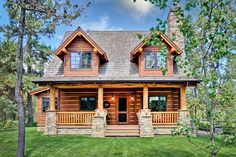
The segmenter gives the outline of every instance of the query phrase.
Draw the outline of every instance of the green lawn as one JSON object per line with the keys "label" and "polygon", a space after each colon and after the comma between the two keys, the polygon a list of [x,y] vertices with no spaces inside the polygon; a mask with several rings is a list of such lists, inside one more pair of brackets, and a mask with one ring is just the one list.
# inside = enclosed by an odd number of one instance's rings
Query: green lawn
{"label": "green lawn", "polygon": [[[115,156],[134,157],[156,157],[160,156],[173,157],[191,157],[208,156],[204,149],[198,148],[192,144],[184,137],[161,136],[161,135],[150,138],[95,138],[84,136],[74,135],[46,136],[41,133],[37,133],[36,128],[27,128],[26,135],[26,156],[29,157],[69,157],[111,157]],[[17,133],[16,129],[11,131],[0,131],[0,157],[10,157],[15,156]],[[220,150],[219,156],[224,156],[229,157],[236,156],[236,143],[230,146],[224,147]],[[196,139],[195,137],[194,141],[203,146],[203,144],[206,139]]]}

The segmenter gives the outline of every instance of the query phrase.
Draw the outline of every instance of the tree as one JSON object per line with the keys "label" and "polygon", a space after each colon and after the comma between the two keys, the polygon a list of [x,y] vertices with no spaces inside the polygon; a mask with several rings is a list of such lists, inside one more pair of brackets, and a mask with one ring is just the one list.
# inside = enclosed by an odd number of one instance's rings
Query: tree
{"label": "tree", "polygon": [[[18,33],[17,62],[17,77],[15,91],[15,99],[17,104],[18,118],[18,142],[17,157],[24,157],[25,135],[25,119],[24,100],[22,95],[23,61],[23,39],[25,32],[26,25],[25,24],[26,16],[26,12],[38,14],[39,18],[44,20],[44,26],[54,30],[57,25],[61,23],[70,24],[70,22],[78,17],[83,9],[83,7],[81,7],[77,4],[73,5],[69,0],[60,1],[54,0],[31,0],[33,1],[27,0],[9,0],[5,2],[10,19],[18,18],[17,17],[18,10],[20,10],[19,19],[13,20],[9,22],[14,22],[18,23]],[[89,2],[85,5],[88,6]]]}
{"label": "tree", "polygon": [[[208,146],[211,156],[216,156],[222,146],[222,145],[231,143],[235,139],[236,133],[235,127],[229,134],[224,134],[223,132],[215,133],[215,126],[218,121],[224,120],[228,128],[233,128],[234,124],[230,122],[230,120],[226,118],[228,113],[232,108],[232,106],[236,101],[234,92],[235,88],[228,88],[234,84],[231,79],[226,80],[227,66],[225,61],[229,55],[235,50],[236,25],[235,20],[236,14],[235,5],[235,1],[227,0],[222,1],[220,0],[214,0],[210,1],[206,0],[189,0],[185,1],[177,0],[173,0],[172,6],[168,6],[168,2],[165,0],[147,0],[161,9],[172,8],[175,12],[178,19],[179,27],[185,39],[185,46],[184,50],[186,55],[183,61],[178,63],[184,70],[187,76],[197,77],[202,80],[200,86],[197,90],[199,94],[194,98],[194,103],[200,103],[204,110],[201,114],[197,114],[194,121],[197,126],[204,122],[209,128],[209,134],[210,140]],[[150,40],[154,43],[158,44],[162,42],[158,39],[158,33],[154,33],[157,31],[165,33],[165,21],[158,19],[158,23],[157,26],[152,28],[153,36]],[[185,123],[179,123],[180,128],[177,134],[186,134],[189,138],[191,129]],[[216,140],[220,141],[219,146]],[[179,57],[175,60],[178,61]]]}

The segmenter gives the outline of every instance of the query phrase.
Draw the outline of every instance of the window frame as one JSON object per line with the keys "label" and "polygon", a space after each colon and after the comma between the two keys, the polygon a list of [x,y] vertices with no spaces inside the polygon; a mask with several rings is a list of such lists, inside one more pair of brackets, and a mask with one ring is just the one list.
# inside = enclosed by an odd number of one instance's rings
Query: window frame
{"label": "window frame", "polygon": [[[79,106],[79,110],[82,111],[94,111],[97,107],[97,97],[95,96],[80,96],[79,99],[80,105]],[[95,106],[93,110],[83,109],[81,109],[81,98],[89,98],[87,99],[91,98],[95,98]]]}
{"label": "window frame", "polygon": [[[157,67],[158,63],[158,59],[157,58],[159,53],[160,55],[160,51],[145,51],[144,56],[145,60],[144,65],[145,63],[145,69],[148,70],[160,70],[161,68],[162,67]],[[155,61],[154,68],[148,68],[147,66],[147,62],[146,64],[147,60],[146,57],[147,59],[147,53],[154,53],[155,55]],[[165,66],[163,66],[167,68],[167,64],[168,60],[167,59],[167,54],[166,57]]]}
{"label": "window frame", "polygon": [[[50,97],[46,96],[42,96],[42,100],[41,105],[42,109],[41,107],[41,112],[45,113],[46,112],[48,111],[50,104]],[[46,108],[44,112],[43,109],[43,107],[44,109],[43,104],[44,99],[49,99],[49,104]],[[59,109],[58,108],[58,100],[56,96],[55,101],[55,110]]]}
{"label": "window frame", "polygon": [[[167,104],[168,100],[167,99],[167,95],[151,95],[149,96],[148,97],[148,107],[151,111],[152,112],[166,112],[167,110]],[[149,106],[150,101],[150,97],[156,97],[160,98],[161,97],[165,97],[166,102],[165,103],[165,111],[152,111],[150,107]]]}
{"label": "window frame", "polygon": [[[92,51],[71,51],[70,54],[70,69],[75,70],[79,70],[77,69],[82,70],[87,70],[92,69],[93,54]],[[72,68],[72,56],[73,52],[74,54],[79,53],[81,57],[80,59],[80,63],[78,63],[79,67]],[[83,58],[84,60],[83,54],[87,54],[85,53],[90,54],[91,54],[90,65],[90,67],[86,68],[88,67],[83,67]]]}

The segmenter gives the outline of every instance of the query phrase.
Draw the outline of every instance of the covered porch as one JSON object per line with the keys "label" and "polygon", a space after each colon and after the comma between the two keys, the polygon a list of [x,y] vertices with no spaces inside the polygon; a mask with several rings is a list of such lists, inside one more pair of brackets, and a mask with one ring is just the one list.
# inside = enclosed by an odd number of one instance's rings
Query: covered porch
{"label": "covered porch", "polygon": [[[186,84],[176,84],[170,83],[166,84],[162,83],[157,84],[127,83],[126,84],[122,83],[123,84],[65,84],[55,84],[50,87],[50,105],[47,113],[55,113],[54,127],[56,129],[56,133],[61,132],[57,129],[64,128],[62,129],[71,128],[82,128],[91,129],[90,133],[92,133],[92,129],[95,125],[95,118],[98,117],[103,118],[103,127],[105,131],[108,125],[137,125],[141,129],[141,121],[140,117],[146,116],[149,119],[151,127],[154,128],[154,133],[156,127],[166,125],[175,125],[181,117],[181,113],[187,112],[186,103]],[[45,127],[46,129],[49,120],[47,114],[46,119]],[[85,99],[90,101],[88,103],[83,104]],[[90,108],[85,108],[86,104]],[[57,105],[55,104],[57,98]],[[55,91],[58,91],[57,95]]]}

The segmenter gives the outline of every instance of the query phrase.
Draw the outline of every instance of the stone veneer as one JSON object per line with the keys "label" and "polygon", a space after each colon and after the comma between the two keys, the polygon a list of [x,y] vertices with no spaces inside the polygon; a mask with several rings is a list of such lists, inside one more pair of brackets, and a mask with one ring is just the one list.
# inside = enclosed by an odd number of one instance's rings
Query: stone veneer
{"label": "stone veneer", "polygon": [[56,117],[57,119],[56,115],[56,111],[47,111],[46,114],[46,118],[44,132],[45,135],[56,135],[57,133],[57,128]]}
{"label": "stone veneer", "polygon": [[187,110],[179,110],[179,121],[183,122],[190,125],[190,118],[189,111]]}
{"label": "stone veneer", "polygon": [[96,113],[94,117],[93,116],[92,125],[92,134],[90,134],[94,137],[105,137],[106,123],[106,121],[107,111],[102,109],[96,109],[95,111]]}
{"label": "stone veneer", "polygon": [[144,109],[140,110],[137,114],[139,123],[140,133],[140,137],[153,137],[154,135],[153,130],[152,117],[149,109]]}

